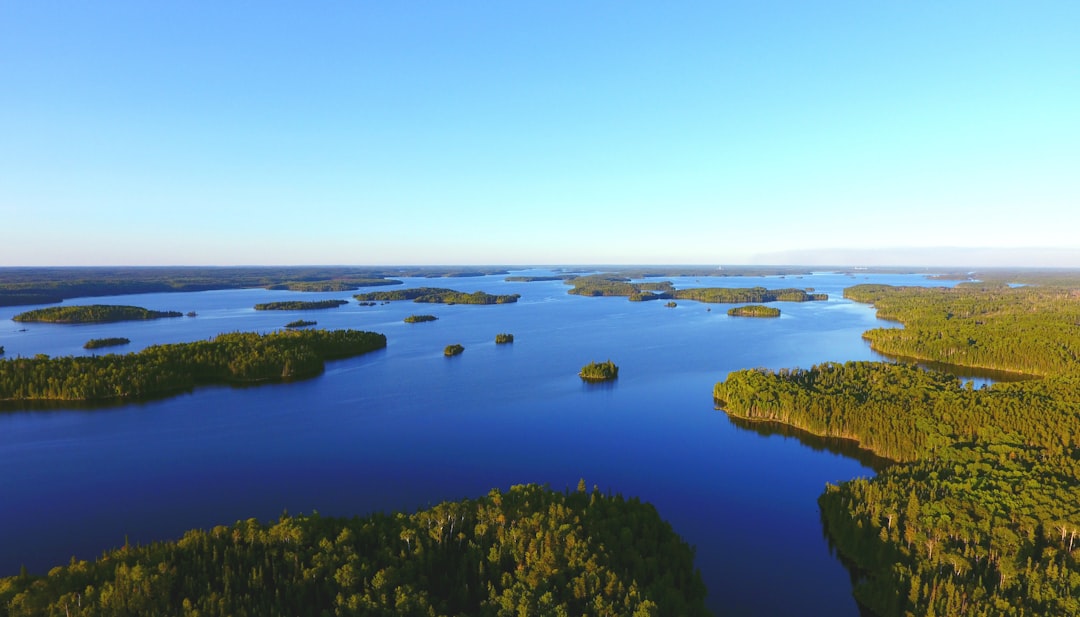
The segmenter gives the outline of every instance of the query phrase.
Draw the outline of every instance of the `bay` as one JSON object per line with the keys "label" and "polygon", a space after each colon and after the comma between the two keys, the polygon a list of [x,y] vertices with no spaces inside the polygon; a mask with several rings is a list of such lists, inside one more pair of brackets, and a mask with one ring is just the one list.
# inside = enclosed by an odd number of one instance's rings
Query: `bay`
{"label": "bay", "polygon": [[[858,283],[942,285],[918,275],[818,273],[801,277],[671,277],[677,287],[811,287],[830,296],[827,302],[774,303],[783,313],[779,320],[727,317],[728,305],[678,301],[678,305],[571,296],[561,281],[508,282],[503,275],[447,279],[404,279],[405,287],[434,286],[522,296],[516,304],[485,306],[415,304],[409,301],[360,307],[348,293],[304,293],[258,289],[139,295],[71,300],[69,304],[130,304],[156,310],[196,311],[196,317],[94,325],[22,324],[9,319],[32,306],[0,308],[0,341],[9,356],[89,354],[81,347],[89,338],[127,337],[132,344],[104,351],[131,352],[153,344],[199,340],[232,331],[270,331],[298,318],[318,321],[318,328],[370,330],[387,334],[387,349],[328,365],[325,374],[309,380],[252,387],[203,387],[173,398],[105,407],[0,412],[0,576],[16,574],[22,565],[39,574],[74,557],[90,560],[112,546],[175,538],[188,529],[303,512],[347,516],[420,507],[531,482],[572,490],[581,478],[602,490],[648,500],[696,550],[696,561],[709,588],[709,605],[717,615],[807,615],[858,615],[847,570],[829,550],[815,500],[826,484],[874,474],[869,466],[829,445],[736,425],[712,405],[712,386],[733,370],[755,367],[806,367],[824,361],[880,359],[860,337],[863,330],[897,325],[875,319],[872,308],[842,299],[842,288]],[[349,298],[348,306],[320,311],[254,311],[256,302]],[[620,366],[620,379],[610,384],[585,384],[575,375],[583,364],[610,359]],[[435,314],[436,322],[406,324],[403,317],[417,313]],[[461,356],[445,358],[442,349],[453,342],[466,347]],[[514,334],[515,343],[496,346],[494,336],[502,331]],[[514,275],[551,275],[550,270],[529,270]]]}

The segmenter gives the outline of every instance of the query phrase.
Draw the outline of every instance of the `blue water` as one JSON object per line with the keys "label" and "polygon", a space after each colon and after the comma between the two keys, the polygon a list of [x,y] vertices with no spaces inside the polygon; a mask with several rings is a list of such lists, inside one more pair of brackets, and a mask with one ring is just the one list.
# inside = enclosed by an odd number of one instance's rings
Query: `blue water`
{"label": "blue water", "polygon": [[[312,380],[247,388],[207,387],[170,399],[103,408],[0,413],[0,576],[17,573],[21,564],[39,574],[74,557],[90,560],[114,545],[175,538],[187,529],[317,510],[327,516],[415,508],[530,482],[571,489],[583,477],[588,485],[649,501],[697,551],[695,558],[709,588],[709,603],[717,615],[858,615],[847,572],[829,550],[815,502],[824,485],[874,473],[853,458],[809,447],[790,437],[764,436],[736,427],[712,405],[712,386],[731,371],[752,367],[808,367],[816,362],[879,358],[859,336],[869,328],[894,325],[875,320],[872,308],[841,299],[842,288],[858,283],[940,284],[915,275],[844,275],[823,273],[802,277],[673,278],[676,286],[811,287],[831,295],[828,302],[774,304],[784,312],[779,319],[728,318],[726,305],[679,301],[677,306],[568,295],[562,281],[512,283],[499,276],[446,279],[405,279],[406,286],[440,286],[522,296],[516,305],[444,306],[404,302],[303,312],[253,311],[256,302],[350,298],[353,292],[309,294],[258,289],[74,299],[70,304],[130,304],[158,310],[197,311],[198,317],[96,325],[19,324],[9,317],[30,307],[0,308],[0,341],[9,356],[84,354],[87,339],[123,335],[133,343],[112,350],[128,353],[152,344],[204,339],[228,331],[272,331],[299,317],[318,321],[318,328],[359,328],[387,334],[386,350],[329,364],[326,373]],[[575,375],[583,364],[611,358],[621,369],[614,384],[586,385]],[[405,324],[402,318],[415,312],[438,315],[435,323]],[[464,354],[446,359],[442,349],[453,342],[465,345]],[[494,345],[499,332],[514,333],[514,344]]]}

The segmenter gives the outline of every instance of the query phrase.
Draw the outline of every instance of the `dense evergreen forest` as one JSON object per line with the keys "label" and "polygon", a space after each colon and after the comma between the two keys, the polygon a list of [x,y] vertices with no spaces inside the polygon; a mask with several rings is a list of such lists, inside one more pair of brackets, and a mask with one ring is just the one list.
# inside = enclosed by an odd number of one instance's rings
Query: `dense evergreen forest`
{"label": "dense evergreen forest", "polygon": [[15,315],[12,319],[18,322],[37,322],[71,324],[112,322],[146,320],[165,318],[182,317],[183,313],[176,311],[159,311],[149,310],[141,307],[118,305],[75,305],[71,306],[50,307],[28,311]]}
{"label": "dense evergreen forest", "polygon": [[761,305],[744,305],[746,306],[733,307],[726,312],[730,316],[760,317],[771,318],[780,317],[781,313],[780,309],[772,307],[768,307]]}
{"label": "dense evergreen forest", "polygon": [[94,562],[77,561],[52,569],[46,577],[20,576],[0,579],[0,616],[13,617],[56,615],[75,617],[162,615],[213,617],[359,615],[436,616],[467,615],[498,617],[516,615],[586,616],[705,616],[705,587],[693,564],[693,552],[649,504],[586,490],[583,480],[575,492],[558,493],[535,485],[513,486],[507,493],[494,490],[480,499],[443,503],[415,513],[344,519],[317,516],[283,517],[266,525],[253,519],[185,534],[181,540],[113,550]]}
{"label": "dense evergreen forest", "polygon": [[867,336],[878,350],[920,358],[1044,375],[1040,378],[977,388],[952,376],[907,365],[869,362],[829,363],[806,369],[737,371],[714,389],[718,405],[734,417],[782,422],[816,434],[854,439],[869,450],[897,462],[874,477],[830,486],[819,501],[831,540],[867,575],[855,588],[856,597],[882,617],[909,615],[1080,615],[1080,367],[1076,292],[1070,288],[961,285],[954,289],[895,288],[863,285],[847,290],[848,297],[874,302],[883,316],[903,322],[904,329],[873,330]]}
{"label": "dense evergreen forest", "polygon": [[86,349],[95,349],[113,346],[117,346],[129,344],[130,340],[124,337],[107,337],[109,338],[91,339],[85,343],[83,347]]}
{"label": "dense evergreen forest", "polygon": [[484,305],[514,303],[521,297],[517,294],[501,295],[488,294],[481,291],[468,293],[442,288],[421,287],[417,288],[380,292],[374,292],[359,294],[354,297],[359,301],[388,301],[411,300],[422,303],[459,304],[479,304]]}
{"label": "dense evergreen forest", "polygon": [[122,355],[112,354],[100,356],[51,358],[44,356],[0,360],[0,400],[18,401],[41,400],[98,400],[152,397],[186,390],[200,384],[257,382],[308,377],[321,373],[326,360],[350,357],[385,347],[386,340],[383,334],[351,330],[288,330],[262,335],[251,333],[225,333],[206,341],[152,346],[136,353]]}
{"label": "dense evergreen forest", "polygon": [[618,377],[619,369],[610,359],[603,362],[591,362],[581,368],[579,375],[582,379],[588,381],[604,381],[616,379]]}
{"label": "dense evergreen forest", "polygon": [[255,304],[254,310],[315,310],[335,308],[349,303],[345,300],[341,300],[329,299],[331,300],[309,301],[284,301]]}

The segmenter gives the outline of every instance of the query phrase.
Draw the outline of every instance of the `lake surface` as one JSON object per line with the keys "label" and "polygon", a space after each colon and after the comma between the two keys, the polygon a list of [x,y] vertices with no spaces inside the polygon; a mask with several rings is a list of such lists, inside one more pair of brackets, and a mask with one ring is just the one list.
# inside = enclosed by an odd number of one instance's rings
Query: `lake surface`
{"label": "lake surface", "polygon": [[[326,373],[310,380],[245,388],[206,387],[169,399],[103,408],[0,412],[0,576],[17,574],[21,565],[38,574],[71,558],[92,559],[111,546],[178,537],[185,530],[248,519],[273,520],[283,512],[346,515],[419,508],[528,482],[573,489],[578,481],[653,503],[683,538],[696,547],[696,562],[709,589],[709,604],[716,615],[858,615],[848,573],[828,548],[815,500],[826,484],[874,474],[869,465],[797,438],[738,427],[713,406],[712,387],[732,370],[755,367],[806,367],[824,361],[880,359],[859,336],[872,327],[896,327],[875,319],[872,308],[842,299],[842,288],[859,283],[943,285],[920,276],[822,273],[800,277],[670,277],[677,287],[810,287],[830,295],[828,302],[774,303],[784,312],[779,319],[728,318],[728,305],[679,301],[675,309],[658,302],[571,296],[561,281],[513,283],[500,276],[441,279],[404,279],[406,287],[434,286],[499,294],[520,293],[519,303],[493,306],[432,305],[403,302],[359,307],[351,294],[248,290],[138,295],[70,300],[67,304],[129,304],[157,310],[197,311],[198,317],[95,325],[20,324],[9,318],[32,307],[0,307],[0,342],[8,356],[89,354],[81,347],[89,338],[128,337],[132,344],[96,352],[133,352],[151,344],[193,341],[232,331],[270,331],[298,318],[316,320],[319,328],[381,331],[389,338],[386,350],[328,364]],[[350,305],[319,311],[253,311],[256,302],[349,298]],[[620,366],[620,378],[612,384],[588,385],[576,376],[582,364],[610,359]],[[405,324],[409,314],[435,314],[435,323]],[[453,342],[465,346],[463,355],[446,359],[442,349]],[[495,345],[499,332],[514,333],[514,344]]]}

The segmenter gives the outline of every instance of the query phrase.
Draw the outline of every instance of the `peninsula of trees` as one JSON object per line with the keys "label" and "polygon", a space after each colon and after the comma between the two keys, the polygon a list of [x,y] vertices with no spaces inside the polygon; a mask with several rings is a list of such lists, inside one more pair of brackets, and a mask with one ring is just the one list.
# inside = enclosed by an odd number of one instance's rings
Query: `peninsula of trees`
{"label": "peninsula of trees", "polygon": [[76,305],[72,306],[52,307],[33,310],[21,313],[13,317],[14,322],[37,322],[69,324],[114,322],[158,319],[163,318],[182,317],[183,313],[175,311],[156,311],[134,306],[114,305]]}
{"label": "peninsula of trees", "polygon": [[91,339],[85,343],[83,347],[86,349],[96,349],[105,347],[125,345],[130,343],[130,339],[122,337],[110,337],[108,338]]}
{"label": "peninsula of trees", "polygon": [[201,384],[262,382],[309,377],[322,373],[326,360],[350,357],[386,347],[386,340],[383,334],[351,330],[286,330],[263,335],[252,333],[225,333],[207,341],[152,346],[134,354],[52,358],[41,356],[0,360],[0,400],[16,401],[47,400],[88,401],[153,397],[187,390]]}
{"label": "peninsula of trees", "polygon": [[481,291],[468,293],[442,288],[421,287],[417,288],[360,294],[353,296],[359,301],[387,301],[410,300],[422,303],[459,304],[499,304],[514,303],[520,298],[520,294],[500,295],[487,294]]}
{"label": "peninsula of trees", "polygon": [[335,308],[349,303],[345,300],[335,299],[337,300],[305,301],[285,301],[255,304],[254,310],[314,310]]}
{"label": "peninsula of trees", "polygon": [[585,381],[604,381],[616,379],[618,376],[619,368],[610,359],[604,362],[591,362],[583,367],[578,375]]}
{"label": "peninsula of trees", "polygon": [[802,370],[754,370],[734,372],[713,390],[719,406],[735,417],[780,422],[820,435],[855,439],[866,449],[897,462],[874,477],[828,487],[819,500],[827,530],[835,545],[866,574],[854,589],[857,599],[882,617],[945,615],[1080,615],[1080,335],[1077,287],[1022,287],[961,285],[954,289],[859,286],[846,291],[847,296],[875,303],[881,315],[904,323],[904,329],[866,333],[875,349],[924,359],[1035,374],[1042,378],[975,388],[949,375],[900,364],[863,362],[829,363]]}
{"label": "peninsula of trees", "polygon": [[280,617],[332,615],[570,615],[592,616],[707,615],[704,584],[693,564],[693,552],[648,503],[585,491],[583,481],[576,492],[559,493],[534,485],[515,485],[505,492],[493,490],[483,498],[444,503],[410,514],[376,514],[364,517],[281,516],[276,522],[264,523],[251,519],[226,527],[189,531],[180,540],[116,549],[91,562],[73,560],[41,577],[26,575],[0,579],[0,614],[15,617],[47,615],[199,615],[203,617],[251,616]]}
{"label": "peninsula of trees", "polygon": [[732,307],[726,312],[730,316],[755,317],[773,318],[780,317],[781,313],[780,309],[759,305],[744,305],[746,306]]}

